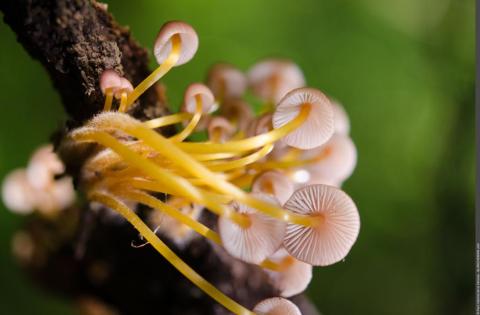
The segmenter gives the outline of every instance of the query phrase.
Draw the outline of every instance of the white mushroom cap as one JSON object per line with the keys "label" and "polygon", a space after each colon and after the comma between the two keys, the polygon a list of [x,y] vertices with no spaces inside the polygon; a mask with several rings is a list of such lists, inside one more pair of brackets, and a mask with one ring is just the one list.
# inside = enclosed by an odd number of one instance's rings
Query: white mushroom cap
{"label": "white mushroom cap", "polygon": [[253,310],[255,314],[262,315],[301,315],[299,308],[295,304],[288,300],[283,298],[277,297],[273,297],[275,298],[270,298],[262,301],[255,306]]}
{"label": "white mushroom cap", "polygon": [[310,149],[321,145],[327,141],[332,135],[334,131],[333,111],[330,102],[326,96],[318,90],[310,88],[299,88],[288,93],[280,102],[277,106],[272,118],[273,128],[278,129],[298,116],[301,106],[310,104],[311,108],[310,112],[304,123],[295,130],[285,136],[282,140],[289,145],[301,149]]}
{"label": "white mushroom cap", "polygon": [[348,135],[350,131],[350,123],[349,118],[344,108],[341,104],[336,101],[331,101],[331,103],[334,115],[334,125],[335,133],[344,135]]}
{"label": "white mushroom cap", "polygon": [[281,271],[274,271],[266,269],[265,270],[276,289],[280,291],[280,295],[284,297],[290,297],[298,294],[304,291],[308,286],[312,278],[312,267],[311,265],[300,261],[290,256],[284,248],[280,248],[276,253],[269,257],[270,260],[277,263],[281,263],[286,260],[286,268]]}
{"label": "white mushroom cap", "polygon": [[261,192],[275,196],[279,200],[282,205],[289,199],[292,194],[294,190],[294,185],[292,181],[284,174],[275,170],[262,172],[254,181],[252,187],[252,192]]}
{"label": "white mushroom cap", "polygon": [[115,97],[119,99],[120,98],[122,93],[130,93],[134,90],[133,86],[129,80],[123,77],[120,78],[121,83],[118,89],[116,89],[115,93]]}
{"label": "white mushroom cap", "polygon": [[202,112],[207,113],[211,110],[215,101],[214,97],[210,89],[206,86],[202,84],[198,83],[193,83],[188,86],[185,92],[184,97],[184,102],[182,106],[182,111],[194,114],[195,112],[197,100],[196,102],[196,96],[200,95],[202,102]]}
{"label": "white mushroom cap", "polygon": [[300,214],[318,217],[321,221],[315,226],[308,227],[295,224],[288,224],[286,236],[283,244],[287,251],[294,257],[309,264],[323,266],[330,265],[341,260],[347,255],[357,238],[360,227],[360,219],[356,206],[350,197],[340,189],[331,186],[323,185],[310,185],[302,188],[296,191],[284,206],[288,210]]}
{"label": "white mushroom cap", "polygon": [[224,142],[231,138],[235,131],[235,127],[225,118],[220,116],[216,116],[211,118],[208,124],[207,130],[208,134],[210,140],[214,139],[219,142]]}
{"label": "white mushroom cap", "polygon": [[305,79],[303,74],[299,67],[291,61],[279,59],[269,59],[258,62],[250,69],[247,74],[250,85],[254,94],[260,98],[266,101],[278,102],[285,94],[294,89],[305,86]]}
{"label": "white mushroom cap", "polygon": [[35,201],[33,197],[34,190],[28,181],[25,170],[21,169],[16,169],[8,174],[6,178],[4,179],[2,187],[2,198],[5,205],[9,209],[13,212],[20,214],[27,214],[31,213],[34,209],[35,205]]}
{"label": "white mushroom cap", "polygon": [[172,49],[172,45],[171,38],[176,34],[180,35],[181,47],[180,57],[174,66],[178,66],[186,63],[192,59],[198,48],[198,36],[194,29],[188,24],[178,21],[171,21],[163,25],[158,34],[154,44],[154,54],[158,63],[161,64],[166,60]]}
{"label": "white mushroom cap", "polygon": [[310,172],[311,180],[319,183],[323,181],[326,183],[340,183],[347,179],[353,172],[355,168],[357,160],[357,153],[356,148],[352,140],[346,135],[334,134],[330,140],[320,147],[303,152],[305,157],[312,156],[310,157],[318,156],[319,160],[316,162],[307,166],[308,171]]}
{"label": "white mushroom cap", "polygon": [[[245,228],[238,225],[228,218],[221,216],[218,222],[219,233],[224,247],[231,255],[246,262],[259,264],[267,257],[274,253],[280,246],[285,235],[285,223],[281,221],[258,212],[254,209],[234,201],[231,206],[239,213],[246,215],[250,220],[250,226]],[[252,195],[256,198],[278,205],[278,201],[272,196],[257,193]]]}
{"label": "white mushroom cap", "polygon": [[108,69],[101,74],[100,79],[100,88],[103,94],[105,94],[105,93],[108,88],[113,89],[113,91],[120,87],[122,83],[121,80],[121,76],[117,74],[114,70]]}
{"label": "white mushroom cap", "polygon": [[64,209],[72,205],[75,200],[76,194],[75,196],[75,191],[73,185],[72,179],[69,177],[63,177],[63,178],[56,180],[54,185],[51,187],[51,191],[52,195],[56,202],[57,206],[57,210]]}
{"label": "white mushroom cap", "polygon": [[245,92],[247,88],[247,79],[244,73],[238,69],[228,64],[216,64],[210,69],[207,80],[208,84],[215,96],[219,97],[220,95],[224,98],[237,98],[242,96]]}
{"label": "white mushroom cap", "polygon": [[38,189],[46,187],[54,182],[54,176],[60,174],[64,172],[64,166],[54,151],[52,145],[44,145],[35,151],[30,159],[26,172],[29,183],[34,187]]}

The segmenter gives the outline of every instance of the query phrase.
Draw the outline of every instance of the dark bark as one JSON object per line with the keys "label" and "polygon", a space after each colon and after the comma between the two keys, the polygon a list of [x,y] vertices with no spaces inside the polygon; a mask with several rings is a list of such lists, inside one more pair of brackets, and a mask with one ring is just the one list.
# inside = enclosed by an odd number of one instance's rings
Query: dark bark
{"label": "dark bark", "polygon": [[[39,218],[31,218],[26,228],[32,234],[36,245],[35,259],[26,264],[26,268],[40,284],[69,297],[92,296],[110,305],[121,314],[224,314],[228,312],[190,283],[149,246],[136,249],[129,244],[139,236],[126,223],[90,210],[72,209],[53,221]],[[103,97],[98,86],[98,78],[104,69],[114,69],[137,85],[149,73],[147,52],[133,40],[127,29],[118,25],[107,11],[105,5],[86,0],[1,0],[0,7],[5,21],[17,35],[18,40],[30,54],[44,66],[61,96],[63,104],[71,119],[67,128],[78,126],[103,108]],[[183,250],[168,244],[195,269],[228,295],[247,307],[251,307],[260,300],[277,294],[268,282],[263,271],[257,267],[235,260],[203,239],[197,239]],[[131,111],[132,115],[140,119],[157,117],[166,113],[165,99],[151,88]],[[307,301],[300,297],[305,315],[317,313]],[[65,161],[67,165],[80,167],[83,157]],[[69,167],[71,172],[75,177],[75,167]],[[213,218],[203,218],[213,223]]]}

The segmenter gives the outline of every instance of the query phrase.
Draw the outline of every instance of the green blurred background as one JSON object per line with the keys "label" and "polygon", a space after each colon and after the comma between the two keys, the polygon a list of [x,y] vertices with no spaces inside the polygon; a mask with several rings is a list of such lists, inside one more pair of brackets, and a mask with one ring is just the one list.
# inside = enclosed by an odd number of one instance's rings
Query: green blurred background
{"label": "green blurred background", "polygon": [[[474,42],[474,0],[367,0],[221,1],[176,1],[111,1],[108,8],[122,24],[129,25],[134,37],[149,49],[160,25],[168,20],[179,19],[190,22],[200,35],[200,49],[192,62],[176,69],[165,79],[170,99],[177,104],[187,84],[204,79],[208,67],[217,61],[227,61],[245,69],[261,57],[278,56],[290,58],[301,66],[310,85],[319,88],[342,102],[351,116],[352,136],[359,150],[358,169],[344,187],[357,203],[363,220],[360,237],[345,262],[317,270],[307,293],[324,314],[473,314],[474,174]],[[42,67],[25,53],[6,24],[0,24],[0,105],[0,178],[13,168],[24,165],[34,148],[45,142],[65,118],[59,99]],[[31,285],[10,256],[11,234],[21,226],[22,219],[1,207],[0,211],[0,303],[3,314],[73,314],[68,302],[50,295]]]}

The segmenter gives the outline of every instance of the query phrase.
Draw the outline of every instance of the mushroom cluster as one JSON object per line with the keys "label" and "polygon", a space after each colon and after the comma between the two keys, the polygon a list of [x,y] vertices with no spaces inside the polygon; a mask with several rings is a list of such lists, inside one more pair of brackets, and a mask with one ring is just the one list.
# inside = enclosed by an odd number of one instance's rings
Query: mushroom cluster
{"label": "mushroom cluster", "polygon": [[[138,230],[142,237],[193,283],[233,313],[242,314],[300,314],[298,308],[285,298],[303,292],[312,278],[312,266],[331,265],[345,258],[358,236],[360,225],[359,215],[353,200],[339,188],[352,172],[356,163],[356,150],[349,136],[349,120],[342,106],[317,89],[307,87],[301,69],[289,60],[271,59],[260,61],[245,73],[229,64],[219,64],[212,67],[205,83],[193,83],[186,89],[179,113],[144,121],[137,120],[128,114],[140,96],[173,68],[191,60],[198,47],[198,37],[194,29],[186,23],[176,21],[163,24],[154,43],[154,54],[160,66],[136,87],[112,70],[107,70],[100,76],[100,87],[105,96],[104,110],[82,126],[70,132],[58,151],[67,155],[81,146],[97,143],[97,151],[84,165],[78,184],[90,201],[102,204],[120,214]],[[258,304],[252,311],[232,300],[191,268],[157,236],[157,231],[182,246],[196,235],[203,236],[235,258],[263,268],[282,297],[269,299]],[[209,211],[218,216],[217,226],[207,226],[199,221],[202,211]],[[139,204],[155,209],[144,222],[135,212]],[[180,130],[168,138],[160,133],[160,128],[175,125]],[[247,99],[255,99],[256,108],[249,105]]]}
{"label": "mushroom cluster", "polygon": [[64,165],[55,153],[51,145],[44,145],[36,150],[33,154],[26,168],[21,168],[11,171],[3,181],[2,190],[2,198],[8,209],[15,213],[25,215],[36,211],[45,216],[54,216],[64,209],[70,206],[75,201],[75,194],[71,178],[67,176],[55,178],[64,173]]}

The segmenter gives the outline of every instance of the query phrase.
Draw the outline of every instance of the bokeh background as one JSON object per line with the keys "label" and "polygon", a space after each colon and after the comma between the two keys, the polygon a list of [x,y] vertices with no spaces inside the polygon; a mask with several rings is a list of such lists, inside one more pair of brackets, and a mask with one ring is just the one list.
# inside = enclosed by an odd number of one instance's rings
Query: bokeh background
{"label": "bokeh background", "polygon": [[[179,19],[190,22],[200,35],[200,50],[192,62],[176,69],[165,79],[171,101],[178,104],[186,84],[204,79],[209,66],[218,61],[226,61],[246,69],[261,57],[276,56],[289,58],[301,65],[310,86],[319,88],[342,102],[351,116],[352,135],[359,152],[358,166],[353,176],[343,187],[358,204],[362,221],[360,237],[345,262],[317,270],[307,293],[324,314],[473,314],[474,218],[474,63],[474,0],[346,0],[198,1],[176,0],[172,1],[109,1],[109,9],[122,24],[128,25],[140,43],[150,48],[159,26],[168,20]],[[42,67],[25,53],[8,27],[3,22],[0,26],[0,178],[13,168],[25,165],[31,152],[39,145],[46,142],[51,134],[65,119],[59,99]],[[10,255],[11,234],[21,226],[23,218],[10,213],[2,207],[0,211],[0,305],[2,314],[74,314],[69,302],[48,294],[33,286],[21,272]]]}

